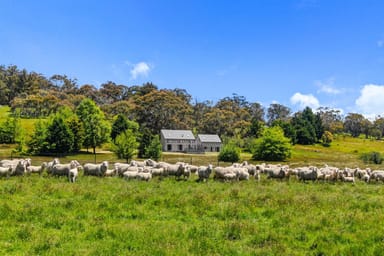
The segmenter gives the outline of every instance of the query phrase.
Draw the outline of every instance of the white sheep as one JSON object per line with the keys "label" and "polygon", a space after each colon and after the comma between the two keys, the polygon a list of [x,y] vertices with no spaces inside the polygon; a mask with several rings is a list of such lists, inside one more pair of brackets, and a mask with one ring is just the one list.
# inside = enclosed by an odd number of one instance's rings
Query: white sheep
{"label": "white sheep", "polygon": [[26,167],[26,172],[27,174],[38,173],[40,175],[41,175],[47,166],[47,162],[43,162],[40,166],[33,166],[31,165]]}
{"label": "white sheep", "polygon": [[100,164],[94,164],[88,163],[83,166],[84,171],[84,175],[95,176],[103,177],[108,168],[108,161],[104,161]]}
{"label": "white sheep", "polygon": [[68,174],[69,182],[74,183],[76,180],[78,176],[78,167],[77,167],[70,169]]}
{"label": "white sheep", "polygon": [[147,182],[151,180],[152,179],[152,175],[151,172],[138,172],[136,175],[136,179],[143,181],[147,181]]}
{"label": "white sheep", "polygon": [[198,177],[198,181],[207,181],[209,178],[212,172],[213,168],[212,164],[207,165],[209,166],[199,166],[197,172]]}
{"label": "white sheep", "polygon": [[12,170],[12,167],[0,167],[0,177],[4,177],[9,178],[11,174]]}

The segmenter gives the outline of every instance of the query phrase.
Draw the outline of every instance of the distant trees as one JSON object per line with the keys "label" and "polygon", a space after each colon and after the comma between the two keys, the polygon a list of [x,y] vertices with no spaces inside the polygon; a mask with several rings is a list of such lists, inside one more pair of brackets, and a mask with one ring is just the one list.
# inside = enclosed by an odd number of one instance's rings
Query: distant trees
{"label": "distant trees", "polygon": [[240,156],[241,150],[236,144],[235,142],[230,140],[224,145],[219,153],[218,157],[218,161],[228,162],[235,163],[233,162],[237,162],[240,160]]}
{"label": "distant trees", "polygon": [[114,145],[115,145],[113,149],[117,156],[122,159],[125,159],[127,163],[128,163],[136,153],[137,148],[139,144],[136,140],[136,136],[134,134],[132,130],[128,129],[121,133],[116,137]]}

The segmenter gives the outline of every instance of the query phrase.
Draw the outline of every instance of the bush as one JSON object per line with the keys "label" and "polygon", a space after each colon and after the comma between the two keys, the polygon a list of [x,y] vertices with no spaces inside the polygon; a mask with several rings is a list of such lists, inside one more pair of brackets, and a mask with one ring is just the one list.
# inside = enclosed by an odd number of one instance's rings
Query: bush
{"label": "bush", "polygon": [[277,161],[281,161],[286,159],[290,157],[291,153],[292,146],[289,139],[285,137],[282,128],[277,126],[266,129],[263,133],[263,136],[260,138],[255,140],[253,148],[253,152],[252,159],[256,160]]}
{"label": "bush", "polygon": [[322,139],[322,145],[326,147],[329,147],[333,140],[333,134],[331,132],[327,131],[326,130],[322,136],[321,141]]}
{"label": "bush", "polygon": [[361,159],[366,163],[381,164],[383,160],[381,153],[373,151],[372,152],[364,153],[361,155]]}
{"label": "bush", "polygon": [[218,156],[218,160],[221,161],[235,163],[233,162],[238,162],[240,159],[240,155],[241,151],[240,148],[235,145],[236,144],[230,141],[229,143],[223,146]]}

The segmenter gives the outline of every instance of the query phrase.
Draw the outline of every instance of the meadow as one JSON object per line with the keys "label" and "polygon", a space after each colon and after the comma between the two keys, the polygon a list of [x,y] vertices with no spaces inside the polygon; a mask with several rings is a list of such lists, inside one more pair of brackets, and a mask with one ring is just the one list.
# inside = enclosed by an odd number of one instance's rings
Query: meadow
{"label": "meadow", "polygon": [[[77,182],[71,185],[65,178],[32,175],[22,177],[0,178],[0,255],[382,255],[384,248],[384,184],[369,184],[359,181],[355,184],[314,182],[301,183],[294,176],[288,181],[267,180],[263,175],[260,182],[253,180],[227,183],[210,180],[205,183],[195,182],[196,176],[186,181],[177,181],[173,178],[153,179],[149,182],[127,181],[117,177],[100,178],[80,176]],[[338,136],[330,147],[295,145],[291,159],[283,163],[293,167],[312,164],[319,166],[326,164],[341,167],[369,167],[382,170],[383,165],[367,165],[358,158],[361,153],[373,151],[384,152],[383,142],[367,139]],[[217,162],[217,154],[192,155],[178,154],[164,154],[161,160],[169,162],[183,161],[198,165],[210,163],[217,165],[229,165]],[[95,155],[84,153],[59,159],[63,162],[77,158],[82,164],[95,160]],[[99,150],[95,161],[108,160],[111,164],[120,161],[113,154]],[[0,145],[0,159],[9,158],[13,146]],[[53,158],[32,156],[34,165]],[[241,160],[252,162],[249,154],[244,153]]]}

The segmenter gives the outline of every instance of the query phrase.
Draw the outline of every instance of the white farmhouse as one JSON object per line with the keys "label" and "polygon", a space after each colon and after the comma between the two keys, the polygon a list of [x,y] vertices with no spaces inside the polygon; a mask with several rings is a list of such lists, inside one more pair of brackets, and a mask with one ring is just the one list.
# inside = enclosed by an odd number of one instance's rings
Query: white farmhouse
{"label": "white farmhouse", "polygon": [[162,152],[193,152],[197,153],[206,152],[219,152],[221,148],[222,144],[221,140],[219,136],[214,134],[199,134],[196,139],[191,130],[172,130],[162,129],[160,134],[162,147]]}
{"label": "white farmhouse", "polygon": [[162,151],[165,152],[181,152],[196,151],[196,142],[195,138],[193,134],[190,130],[168,130],[162,129],[161,132],[161,136]]}
{"label": "white farmhouse", "polygon": [[203,152],[220,152],[222,144],[221,140],[219,136],[215,134],[198,134],[197,136],[196,143],[200,149],[201,148]]}

